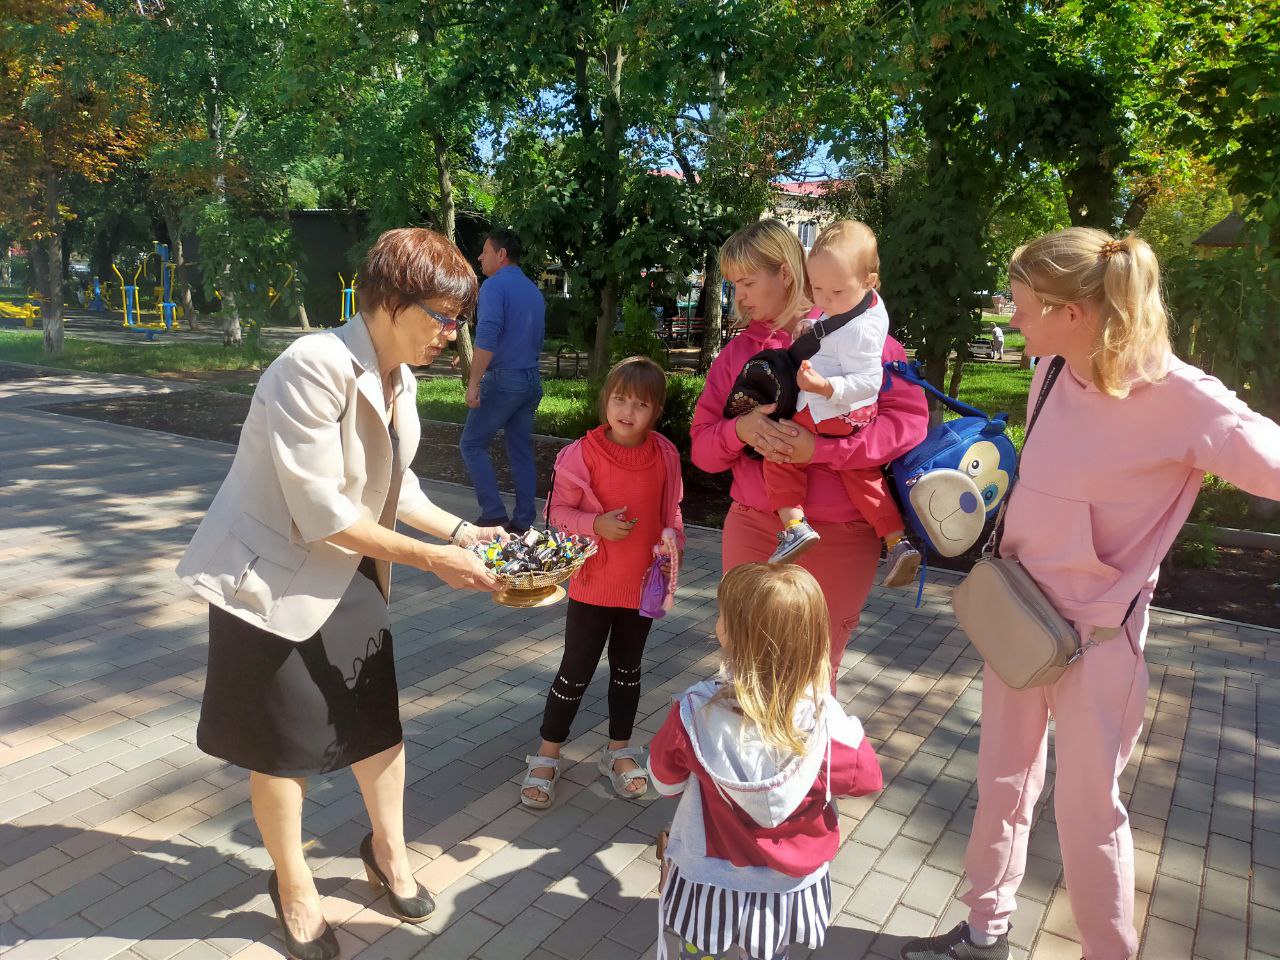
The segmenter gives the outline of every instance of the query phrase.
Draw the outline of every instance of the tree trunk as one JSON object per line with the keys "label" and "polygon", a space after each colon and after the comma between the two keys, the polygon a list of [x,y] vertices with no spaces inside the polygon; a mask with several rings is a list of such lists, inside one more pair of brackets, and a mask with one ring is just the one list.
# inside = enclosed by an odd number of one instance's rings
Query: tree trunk
{"label": "tree trunk", "polygon": [[163,212],[166,228],[169,234],[172,258],[174,292],[180,292],[185,324],[190,331],[197,331],[199,321],[189,283],[184,278],[184,269],[186,265],[184,247],[178,218],[166,207]]}
{"label": "tree trunk", "polygon": [[[719,261],[719,250],[714,246],[708,249],[705,260],[703,293],[705,301],[703,334],[698,361],[698,371],[705,374],[720,351],[722,324],[721,295],[722,277]],[[723,59],[718,53],[712,58],[709,115],[709,128],[713,147],[723,134],[724,104],[726,77]],[[725,0],[721,0],[717,7],[723,8]]]}
{"label": "tree trunk", "polygon": [[[947,353],[945,349],[940,357],[932,357],[922,358],[926,379],[932,384],[936,385],[946,383],[948,364]],[[942,422],[945,408],[933,398],[929,398],[930,413],[929,424],[931,428]]]}
{"label": "tree trunk", "polygon": [[618,294],[618,286],[616,278],[608,277],[601,288],[599,297],[600,313],[597,324],[595,340],[590,369],[592,377],[602,377],[609,368],[611,335],[617,316]]}
{"label": "tree trunk", "polygon": [[719,261],[719,250],[713,246],[707,251],[704,273],[704,297],[705,301],[704,326],[698,362],[698,372],[706,373],[720,351],[722,335],[722,316],[721,297],[722,277]]}
{"label": "tree trunk", "polygon": [[[456,211],[447,143],[441,133],[435,132],[432,137],[435,154],[440,200],[440,211],[439,216],[441,228],[447,239],[456,244]],[[464,383],[469,383],[474,349],[469,325],[464,318],[457,328],[457,335],[455,343],[460,363],[460,373]]]}
{"label": "tree trunk", "polygon": [[952,367],[947,389],[948,394],[953,397],[958,397],[959,391],[963,376],[965,359],[964,352],[965,348],[962,343],[958,351],[956,359]]}
{"label": "tree trunk", "polygon": [[[212,40],[207,52],[212,70],[212,89],[209,102],[209,127],[210,141],[213,147],[215,167],[213,181],[213,189],[217,203],[225,209],[228,205],[224,164],[226,151],[226,144],[223,134],[223,120],[221,108],[219,76]],[[233,280],[230,263],[224,263],[221,272],[221,324],[224,346],[239,345],[242,341],[241,324],[235,297],[232,287]],[[212,26],[208,29],[212,37]]]}
{"label": "tree trunk", "polygon": [[47,272],[42,313],[42,318],[45,352],[50,355],[60,355],[64,346],[64,331],[62,309],[62,224],[59,212],[59,178],[55,169],[50,168],[45,177],[46,227],[48,234],[45,244],[46,261],[45,268]]}
{"label": "tree trunk", "polygon": [[[604,58],[609,86],[602,102],[600,132],[603,142],[602,159],[605,165],[599,171],[602,178],[601,208],[602,218],[601,240],[608,250],[622,238],[623,228],[619,221],[620,187],[621,178],[619,169],[622,146],[621,73],[624,58],[620,46],[613,44],[606,49]],[[607,371],[610,359],[610,342],[616,318],[621,284],[611,265],[605,264],[607,273],[600,294],[600,317],[597,327],[591,370],[592,376],[601,377]]]}
{"label": "tree trunk", "polygon": [[304,299],[302,296],[294,294],[294,298],[298,317],[302,329],[307,330],[311,329]]}

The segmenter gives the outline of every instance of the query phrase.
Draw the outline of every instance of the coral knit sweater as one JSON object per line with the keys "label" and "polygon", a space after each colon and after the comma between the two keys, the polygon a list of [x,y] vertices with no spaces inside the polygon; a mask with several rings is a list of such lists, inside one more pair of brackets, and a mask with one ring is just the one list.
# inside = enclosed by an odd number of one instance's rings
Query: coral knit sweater
{"label": "coral knit sweater", "polygon": [[569,597],[593,605],[638,609],[644,575],[653,558],[653,547],[660,541],[662,529],[662,509],[666,470],[658,447],[651,434],[637,447],[624,447],[609,439],[607,424],[589,431],[583,442],[584,460],[590,475],[592,490],[607,510],[626,506],[625,517],[637,521],[628,536],[616,542],[598,538],[598,551],[570,582]]}

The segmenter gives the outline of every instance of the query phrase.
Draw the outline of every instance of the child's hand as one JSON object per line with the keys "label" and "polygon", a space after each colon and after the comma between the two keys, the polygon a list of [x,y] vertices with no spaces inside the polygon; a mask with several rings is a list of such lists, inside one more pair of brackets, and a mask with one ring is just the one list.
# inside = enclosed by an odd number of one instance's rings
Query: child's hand
{"label": "child's hand", "polygon": [[829,399],[832,395],[833,389],[828,379],[815,371],[809,360],[804,360],[801,365],[797,377],[797,384],[801,390],[820,395]]}
{"label": "child's hand", "polygon": [[593,528],[596,534],[607,541],[620,541],[629,535],[638,518],[629,521],[624,518],[627,508],[625,505],[618,508],[609,509],[596,517],[593,523]]}
{"label": "child's hand", "polygon": [[678,555],[678,540],[675,530],[671,528],[664,528],[662,532],[659,544],[655,545],[654,551],[655,555],[664,555],[671,560],[675,561]]}

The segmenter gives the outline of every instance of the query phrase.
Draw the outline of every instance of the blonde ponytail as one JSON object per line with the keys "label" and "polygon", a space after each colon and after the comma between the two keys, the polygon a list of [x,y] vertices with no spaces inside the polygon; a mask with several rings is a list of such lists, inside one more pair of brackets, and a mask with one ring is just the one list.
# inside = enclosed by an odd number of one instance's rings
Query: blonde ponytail
{"label": "blonde ponytail", "polygon": [[1073,303],[1091,303],[1098,311],[1100,324],[1092,362],[1093,380],[1099,390],[1114,397],[1126,397],[1134,384],[1159,381],[1165,373],[1172,350],[1168,329],[1168,317],[1161,297],[1159,264],[1153,250],[1144,240],[1132,235],[1119,240],[1098,229],[1076,227],[1039,237],[1014,251],[1009,270],[1010,280],[1023,283],[1048,307]]}

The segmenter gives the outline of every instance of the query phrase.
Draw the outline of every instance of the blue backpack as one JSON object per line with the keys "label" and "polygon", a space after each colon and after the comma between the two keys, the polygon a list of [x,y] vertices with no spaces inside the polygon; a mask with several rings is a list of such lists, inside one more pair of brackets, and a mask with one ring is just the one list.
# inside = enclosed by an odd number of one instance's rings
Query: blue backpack
{"label": "blue backpack", "polygon": [[957,557],[979,541],[988,518],[992,517],[1009,490],[1016,469],[1017,453],[1006,432],[1007,413],[999,413],[993,416],[950,397],[924,380],[918,362],[892,361],[885,364],[884,388],[888,388],[893,375],[921,387],[962,416],[936,425],[916,447],[892,461],[887,470],[906,522],[930,550],[943,557]]}

